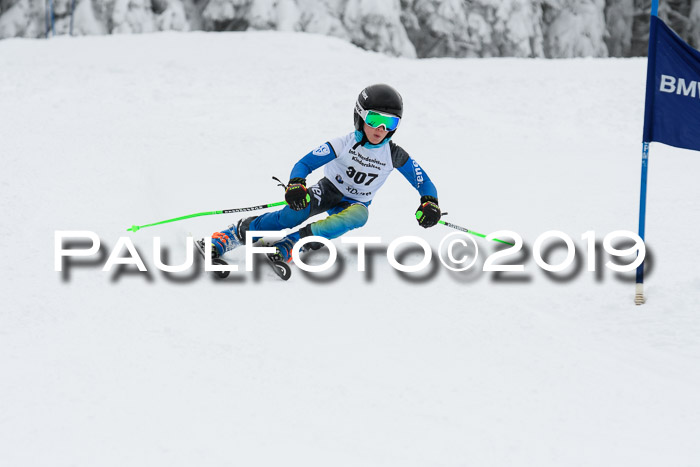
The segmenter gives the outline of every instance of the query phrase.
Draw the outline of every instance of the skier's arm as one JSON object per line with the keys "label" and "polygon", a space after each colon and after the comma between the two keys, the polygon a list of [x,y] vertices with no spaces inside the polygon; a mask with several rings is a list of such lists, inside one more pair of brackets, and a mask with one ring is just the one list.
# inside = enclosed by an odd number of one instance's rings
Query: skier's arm
{"label": "skier's arm", "polygon": [[406,163],[398,169],[407,180],[417,189],[421,196],[420,204],[416,212],[416,218],[420,226],[426,228],[432,227],[437,224],[441,217],[441,211],[438,204],[437,193],[437,189],[426,173],[415,160],[409,157]]}
{"label": "skier's arm", "polygon": [[416,218],[420,226],[426,228],[433,227],[439,222],[441,215],[437,197],[437,189],[427,174],[420,166],[417,161],[413,160],[401,147],[393,143],[390,143],[393,166],[398,169],[407,180],[414,186],[421,196],[420,204],[416,212]]}
{"label": "skier's arm", "polygon": [[437,189],[427,174],[416,161],[407,155],[406,160],[404,164],[396,168],[411,184],[418,191],[421,196],[429,196],[437,199]]}
{"label": "skier's arm", "polygon": [[312,172],[316,169],[330,162],[336,158],[336,154],[332,146],[328,141],[306,155],[295,164],[290,175],[290,179],[299,178],[304,179]]}

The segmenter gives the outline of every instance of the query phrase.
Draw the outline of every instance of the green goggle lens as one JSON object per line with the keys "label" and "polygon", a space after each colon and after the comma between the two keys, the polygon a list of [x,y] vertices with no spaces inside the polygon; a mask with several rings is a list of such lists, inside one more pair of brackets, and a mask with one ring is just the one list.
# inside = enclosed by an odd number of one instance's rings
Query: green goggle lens
{"label": "green goggle lens", "polygon": [[398,126],[401,118],[394,116],[380,113],[370,110],[365,117],[364,120],[370,127],[374,128],[378,128],[383,125],[387,131],[394,131]]}

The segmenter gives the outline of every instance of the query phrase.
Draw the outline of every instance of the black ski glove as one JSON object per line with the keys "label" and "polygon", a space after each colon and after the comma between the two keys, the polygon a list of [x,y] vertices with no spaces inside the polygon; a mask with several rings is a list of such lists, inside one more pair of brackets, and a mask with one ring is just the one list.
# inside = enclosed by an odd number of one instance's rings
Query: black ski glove
{"label": "black ski glove", "polygon": [[290,179],[285,192],[285,200],[292,210],[299,211],[305,209],[308,205],[311,199],[306,187],[306,180],[302,178],[294,178]]}
{"label": "black ski glove", "polygon": [[421,203],[416,212],[416,218],[420,226],[427,228],[434,226],[437,224],[441,217],[441,211],[439,207],[437,198],[425,195],[421,197]]}

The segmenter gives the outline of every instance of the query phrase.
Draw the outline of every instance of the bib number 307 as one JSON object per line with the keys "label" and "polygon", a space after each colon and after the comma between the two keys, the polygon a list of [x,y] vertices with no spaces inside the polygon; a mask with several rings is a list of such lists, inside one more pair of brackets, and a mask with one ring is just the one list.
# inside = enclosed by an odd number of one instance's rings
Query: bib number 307
{"label": "bib number 307", "polygon": [[361,172],[362,171],[357,171],[354,167],[350,166],[347,170],[346,173],[355,183],[359,185],[364,183],[365,187],[369,185],[378,177],[378,174]]}

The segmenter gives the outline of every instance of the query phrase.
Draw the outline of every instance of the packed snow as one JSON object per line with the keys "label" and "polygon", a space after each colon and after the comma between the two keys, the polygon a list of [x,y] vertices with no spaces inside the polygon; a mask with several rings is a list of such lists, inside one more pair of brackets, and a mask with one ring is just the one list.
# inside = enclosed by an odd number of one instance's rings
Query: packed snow
{"label": "packed snow", "polygon": [[[700,224],[700,154],[655,144],[651,147],[647,236],[650,260],[646,282],[647,304],[635,307],[633,273],[618,274],[603,266],[610,258],[598,244],[597,272],[588,272],[585,232],[594,231],[599,244],[613,230],[637,230],[645,59],[522,60],[404,59],[363,51],[339,39],[295,33],[172,33],[0,41],[1,227],[3,255],[0,325],[0,464],[22,466],[218,466],[589,466],[594,465],[691,466],[700,459],[700,313],[700,254],[694,240]],[[451,273],[434,258],[427,272],[399,274],[387,262],[385,248],[400,236],[421,236],[436,250],[450,228],[421,229],[413,217],[420,197],[400,174],[394,174],[374,199],[367,225],[350,236],[380,236],[383,244],[369,255],[367,271],[359,273],[356,248],[335,240],[341,261],[325,273],[305,273],[296,266],[289,282],[281,281],[264,265],[245,273],[241,249],[227,255],[242,270],[221,281],[203,272],[201,262],[183,274],[164,274],[154,266],[153,236],[161,237],[168,264],[184,262],[188,232],[205,237],[238,219],[238,215],[213,215],[127,232],[126,228],[189,214],[281,201],[283,193],[270,176],[286,179],[295,161],[319,144],[351,131],[354,100],[365,85],[387,82],[403,93],[406,114],[394,140],[418,160],[437,186],[445,220],[485,234],[504,229],[521,234],[527,248],[510,259],[525,266],[525,272],[493,273],[480,270],[498,244],[479,239],[479,261],[468,273]],[[563,231],[576,243],[576,263],[560,273],[545,274],[532,258],[535,239],[549,230]],[[56,231],[93,231],[101,238],[101,254],[70,261],[61,273],[54,270]],[[101,270],[121,236],[132,240],[149,271],[143,274],[133,266]],[[560,263],[566,254],[559,241],[547,261]],[[423,255],[413,251],[403,255],[403,262],[415,265]],[[327,253],[316,253],[307,261],[322,264]]]}

